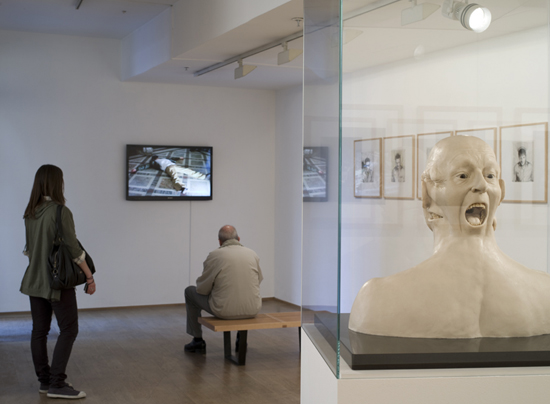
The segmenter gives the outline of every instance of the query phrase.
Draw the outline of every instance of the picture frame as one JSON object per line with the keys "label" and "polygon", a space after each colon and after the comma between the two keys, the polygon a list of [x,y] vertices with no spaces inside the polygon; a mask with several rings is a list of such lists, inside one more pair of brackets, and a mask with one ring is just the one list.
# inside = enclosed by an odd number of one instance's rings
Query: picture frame
{"label": "picture frame", "polygon": [[328,183],[327,179],[328,167],[328,147],[303,147],[303,202],[324,202],[328,200]]}
{"label": "picture frame", "polygon": [[384,169],[383,180],[383,193],[385,199],[392,199],[413,200],[415,197],[415,135],[403,135],[405,136],[385,137],[383,144],[383,165]]}
{"label": "picture frame", "polygon": [[382,161],[382,138],[375,138],[371,139],[362,139],[354,141],[354,196],[357,198],[382,198],[383,179],[382,174],[383,170]]}
{"label": "picture frame", "polygon": [[417,199],[422,200],[421,176],[426,166],[428,160],[429,154],[436,143],[445,138],[453,135],[454,131],[444,131],[446,132],[441,132],[417,134],[416,146],[416,160],[417,164],[416,169],[417,174],[416,177],[416,191]]}
{"label": "picture frame", "polygon": [[500,127],[499,146],[499,157],[501,172],[501,177],[505,183],[505,197],[503,202],[514,203],[547,203],[548,199],[548,122],[521,124]]}
{"label": "picture frame", "polygon": [[490,127],[492,128],[473,129],[459,130],[455,131],[455,135],[459,135],[472,136],[477,137],[486,142],[493,150],[498,161],[499,157],[498,156],[498,144],[497,127]]}

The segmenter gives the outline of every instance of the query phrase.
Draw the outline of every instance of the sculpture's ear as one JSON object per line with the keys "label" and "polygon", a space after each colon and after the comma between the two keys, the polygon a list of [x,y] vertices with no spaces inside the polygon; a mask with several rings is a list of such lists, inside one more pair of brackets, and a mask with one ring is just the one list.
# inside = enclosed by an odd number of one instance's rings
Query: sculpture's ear
{"label": "sculpture's ear", "polygon": [[505,183],[503,179],[499,179],[499,184],[501,191],[501,198],[499,202],[499,205],[502,202],[505,196]]}

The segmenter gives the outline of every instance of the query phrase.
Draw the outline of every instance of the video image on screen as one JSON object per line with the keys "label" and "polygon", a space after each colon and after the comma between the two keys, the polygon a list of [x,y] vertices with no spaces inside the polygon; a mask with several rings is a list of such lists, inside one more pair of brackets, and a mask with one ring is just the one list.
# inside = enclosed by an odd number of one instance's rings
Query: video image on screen
{"label": "video image on screen", "polygon": [[127,145],[127,189],[126,200],[212,200],[212,147],[169,146]]}
{"label": "video image on screen", "polygon": [[327,180],[328,158],[328,147],[305,147],[303,151],[303,201],[308,202],[322,202],[328,200]]}

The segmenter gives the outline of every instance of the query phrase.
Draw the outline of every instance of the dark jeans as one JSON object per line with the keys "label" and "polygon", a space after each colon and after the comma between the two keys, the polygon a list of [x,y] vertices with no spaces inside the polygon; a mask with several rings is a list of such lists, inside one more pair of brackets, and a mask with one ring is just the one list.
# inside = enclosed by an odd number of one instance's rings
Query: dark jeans
{"label": "dark jeans", "polygon": [[[52,387],[57,388],[63,387],[67,377],[65,373],[72,347],[78,333],[78,315],[75,288],[61,291],[60,301],[52,302],[43,298],[30,297],[30,302],[33,325],[31,340],[31,349],[33,361],[38,379],[42,384],[48,384]],[[47,346],[47,339],[50,329],[53,311],[55,314],[60,331],[54,351],[51,367],[49,365]]]}
{"label": "dark jeans", "polygon": [[202,329],[201,325],[198,321],[198,319],[201,315],[201,310],[204,310],[213,315],[213,314],[208,301],[209,296],[197,293],[196,286],[190,286],[185,289],[185,297],[187,317],[187,333],[197,338],[202,338]]}

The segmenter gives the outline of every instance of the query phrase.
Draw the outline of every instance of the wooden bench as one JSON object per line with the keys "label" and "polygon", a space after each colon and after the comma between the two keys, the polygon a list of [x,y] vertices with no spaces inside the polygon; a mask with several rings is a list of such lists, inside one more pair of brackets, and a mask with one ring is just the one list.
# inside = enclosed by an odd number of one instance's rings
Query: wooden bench
{"label": "wooden bench", "polygon": [[[283,328],[299,327],[300,333],[301,321],[301,314],[298,310],[297,312],[267,313],[262,313],[253,318],[247,319],[225,320],[214,317],[201,317],[198,319],[199,323],[216,332],[224,332],[224,352],[225,358],[239,365],[244,365],[246,360],[247,336],[247,330],[253,330]],[[239,331],[238,353],[238,357],[234,358],[231,353],[231,331]]]}

